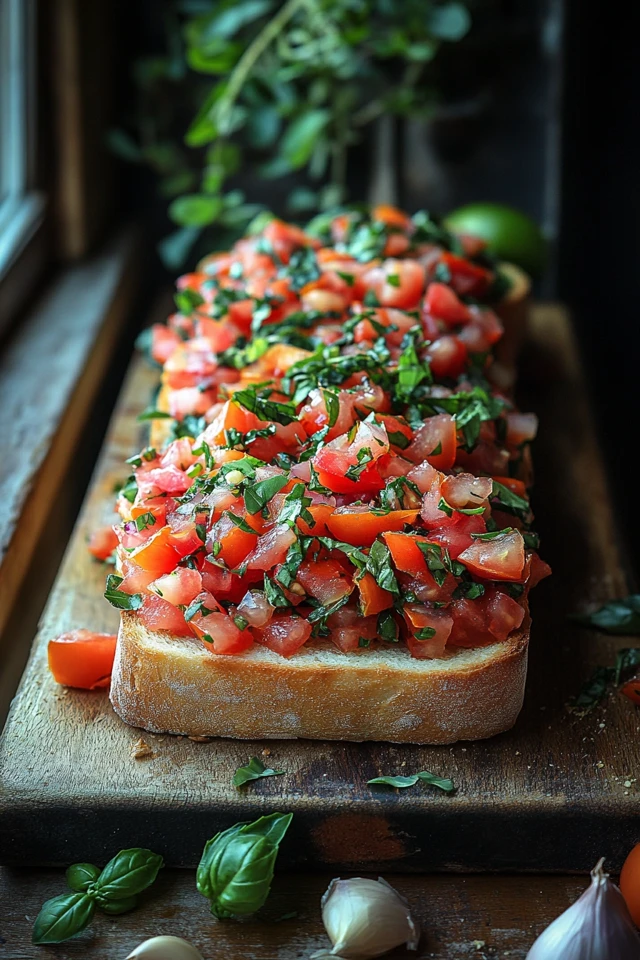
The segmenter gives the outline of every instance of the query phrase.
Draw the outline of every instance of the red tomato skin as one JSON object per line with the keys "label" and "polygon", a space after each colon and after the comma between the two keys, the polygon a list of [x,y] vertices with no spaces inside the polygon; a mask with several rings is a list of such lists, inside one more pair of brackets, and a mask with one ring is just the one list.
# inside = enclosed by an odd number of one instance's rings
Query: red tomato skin
{"label": "red tomato skin", "polygon": [[635,678],[623,684],[620,689],[619,692],[626,697],[637,706],[640,705],[640,678]]}
{"label": "red tomato skin", "polygon": [[436,379],[454,379],[460,376],[466,369],[468,362],[468,353],[465,345],[456,335],[445,335],[432,342],[427,349],[426,354],[432,373]]}
{"label": "red tomato skin", "polygon": [[90,537],[88,548],[90,552],[98,560],[105,561],[110,557],[118,545],[118,537],[112,526],[104,526],[93,531]]}
{"label": "red tomato skin", "polygon": [[184,619],[182,612],[176,607],[156,595],[145,595],[142,607],[137,610],[136,614],[147,628],[151,631],[164,631],[176,636],[188,636],[191,632]]}
{"label": "red tomato skin", "polygon": [[379,516],[367,509],[361,509],[357,506],[340,508],[327,518],[326,525],[335,539],[357,546],[371,546],[376,538],[381,534],[388,531],[401,531],[405,524],[415,521],[419,510],[398,510]]}
{"label": "red tomato skin", "polygon": [[472,315],[468,307],[460,301],[455,292],[445,284],[437,282],[433,282],[428,285],[425,301],[425,308],[430,315],[445,322],[449,327],[467,323],[471,320]]}
{"label": "red tomato skin", "polygon": [[619,887],[632,919],[636,926],[640,926],[640,843],[634,846],[626,858],[621,871],[619,881]]}
{"label": "red tomato skin", "polygon": [[56,682],[62,685],[87,690],[103,689],[109,686],[115,654],[117,639],[116,635],[97,633],[84,629],[78,629],[62,634],[48,642],[48,664]]}
{"label": "red tomato skin", "polygon": [[292,656],[300,647],[304,645],[311,635],[312,625],[300,617],[293,617],[288,614],[276,614],[262,630],[255,630],[257,640],[285,658]]}

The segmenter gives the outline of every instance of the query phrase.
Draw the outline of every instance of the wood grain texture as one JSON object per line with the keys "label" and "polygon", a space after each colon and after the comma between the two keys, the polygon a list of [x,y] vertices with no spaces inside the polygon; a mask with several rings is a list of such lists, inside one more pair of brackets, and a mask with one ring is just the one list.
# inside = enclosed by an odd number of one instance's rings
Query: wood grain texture
{"label": "wood grain texture", "polygon": [[48,290],[8,345],[0,361],[0,635],[40,534],[55,501],[59,485],[72,460],[92,404],[117,343],[130,306],[135,279],[132,267],[136,239],[130,230],[116,238],[101,254],[68,272]]}
{"label": "wood grain texture", "polygon": [[[207,838],[220,827],[273,810],[293,810],[292,840],[283,856],[284,865],[412,871],[587,871],[602,854],[615,869],[640,832],[638,715],[630,703],[612,695],[601,709],[581,721],[567,714],[565,704],[596,664],[610,662],[616,648],[630,643],[569,626],[566,614],[627,591],[627,586],[614,531],[604,474],[593,431],[570,324],[562,309],[539,306],[532,319],[523,404],[540,413],[541,429],[535,452],[538,481],[534,502],[545,555],[555,567],[555,576],[535,590],[529,679],[523,712],[513,731],[488,741],[435,748],[366,743],[190,741],[168,736],[143,735],[154,755],[145,760],[132,760],[131,750],[141,733],[115,718],[104,695],[67,691],[55,686],[46,670],[46,641],[71,627],[116,628],[117,615],[100,599],[104,570],[87,559],[85,537],[94,524],[109,520],[113,481],[123,477],[122,460],[141,446],[142,436],[134,417],[146,403],[157,376],[138,361],[134,363],[85,508],[53,592],[0,749],[0,856],[4,862],[62,862],[77,859],[105,860],[114,848],[140,844],[160,850],[171,865],[194,865]],[[449,797],[423,787],[399,792],[365,784],[375,775],[426,770],[453,777],[458,793]],[[234,769],[266,748],[271,766],[286,771],[286,776],[263,780],[239,792],[230,784]]]}
{"label": "wood grain texture", "polygon": [[[65,890],[63,871],[36,872],[24,870],[0,870],[0,901],[4,906],[0,927],[0,960],[39,960],[45,956],[63,960],[123,960],[140,941],[156,935],[178,935],[193,942],[206,960],[301,960],[329,943],[320,920],[320,898],[333,874],[306,876],[277,874],[269,900],[257,918],[219,923],[209,914],[207,902],[196,892],[193,872],[166,871],[144,897],[137,911],[114,919],[97,915],[90,928],[75,940],[53,947],[36,947],[30,943],[31,926],[43,901]],[[384,877],[406,897],[424,932],[416,954],[401,949],[385,955],[390,960],[492,960],[498,958],[523,959],[538,934],[581,893],[586,883],[583,878],[442,876],[409,877],[388,875]],[[277,919],[295,911],[297,916],[286,921]]]}

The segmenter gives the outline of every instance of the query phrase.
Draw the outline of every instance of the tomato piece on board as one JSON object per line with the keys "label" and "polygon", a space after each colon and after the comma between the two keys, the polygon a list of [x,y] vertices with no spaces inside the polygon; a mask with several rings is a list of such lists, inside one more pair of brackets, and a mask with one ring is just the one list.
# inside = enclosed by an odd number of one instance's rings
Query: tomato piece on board
{"label": "tomato piece on board", "polygon": [[623,896],[630,914],[636,926],[640,926],[640,843],[634,846],[625,860],[620,874],[619,883],[620,890]]}
{"label": "tomato piece on board", "polygon": [[93,556],[102,561],[106,561],[112,554],[118,545],[118,537],[112,526],[105,526],[94,530],[91,534],[88,547]]}
{"label": "tomato piece on board", "polygon": [[337,540],[357,546],[371,546],[375,539],[381,534],[388,531],[401,531],[406,523],[412,523],[418,515],[419,510],[396,510],[385,513],[374,512],[370,507],[364,504],[355,504],[338,508],[327,519],[326,524],[331,533]]}
{"label": "tomato piece on board", "polygon": [[629,681],[628,681],[621,686],[619,692],[630,700],[636,705],[640,705],[640,677],[637,677]]}
{"label": "tomato piece on board", "polygon": [[279,614],[274,616],[262,630],[256,629],[256,639],[275,652],[284,657],[291,657],[309,638],[312,631],[312,625],[302,618],[288,614]]}
{"label": "tomato piece on board", "polygon": [[360,595],[360,604],[363,616],[374,616],[383,611],[393,606],[393,595],[388,591],[379,586],[372,574],[365,572],[362,576],[358,578],[357,583]]}
{"label": "tomato piece on board", "polygon": [[78,629],[62,634],[48,642],[48,664],[56,682],[66,686],[89,690],[105,688],[109,686],[114,661],[117,637],[114,635],[94,632],[84,629]]}
{"label": "tomato piece on board", "polygon": [[458,558],[470,572],[482,578],[498,580],[515,581],[521,580],[525,563],[524,543],[522,535],[518,530],[513,530],[488,540],[477,540],[460,554]]}
{"label": "tomato piece on board", "polygon": [[178,333],[163,324],[154,324],[151,328],[151,343],[150,352],[153,359],[160,365],[164,365],[177,347],[183,342]]}

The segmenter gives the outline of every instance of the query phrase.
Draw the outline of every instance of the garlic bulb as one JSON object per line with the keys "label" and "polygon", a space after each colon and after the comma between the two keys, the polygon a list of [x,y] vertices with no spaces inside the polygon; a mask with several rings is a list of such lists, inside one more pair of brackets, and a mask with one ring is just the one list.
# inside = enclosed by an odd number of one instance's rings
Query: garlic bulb
{"label": "garlic bulb", "polygon": [[591,874],[591,884],[574,904],[562,914],[538,937],[527,956],[527,960],[627,960],[640,960],[640,938],[634,926],[620,891],[603,871],[604,859],[601,859]]}
{"label": "garlic bulb", "polygon": [[339,957],[343,960],[375,958],[402,944],[413,950],[417,949],[420,933],[419,927],[413,920],[407,902],[388,884],[380,877],[377,881],[361,878],[347,880],[333,879],[322,899],[322,919],[333,946],[331,951],[318,951],[313,957]]}
{"label": "garlic bulb", "polygon": [[129,954],[126,960],[174,960],[203,960],[202,956],[194,946],[183,939],[172,936],[159,936],[147,940],[137,946],[133,952]]}

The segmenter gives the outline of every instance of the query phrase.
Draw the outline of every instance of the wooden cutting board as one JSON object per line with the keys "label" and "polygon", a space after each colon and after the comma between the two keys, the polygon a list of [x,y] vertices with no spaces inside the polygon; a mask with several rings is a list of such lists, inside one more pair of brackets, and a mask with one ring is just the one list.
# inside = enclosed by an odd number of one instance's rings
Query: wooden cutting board
{"label": "wooden cutting board", "polygon": [[[566,314],[556,306],[539,306],[534,311],[522,375],[521,402],[541,416],[540,438],[534,447],[537,478],[534,503],[545,556],[556,572],[534,592],[529,681],[524,709],[514,730],[490,741],[435,748],[369,743],[194,741],[142,733],[125,725],[111,711],[106,694],[65,690],[53,683],[46,666],[47,639],[73,627],[116,630],[117,615],[102,598],[105,570],[85,552],[88,530],[111,520],[112,488],[127,474],[122,462],[144,444],[143,430],[134,418],[147,404],[158,375],[134,360],[84,508],[47,607],[0,746],[0,861],[6,863],[67,863],[76,860],[104,861],[122,846],[147,846],[162,853],[171,865],[194,866],[206,840],[222,827],[275,810],[294,812],[294,821],[281,857],[289,866],[427,872],[435,870],[585,871],[602,855],[615,870],[632,843],[640,840],[640,714],[624,699],[613,695],[587,718],[576,719],[564,707],[595,665],[612,663],[615,649],[634,642],[610,638],[569,625],[567,613],[628,592],[600,455],[596,444],[574,339]],[[420,785],[404,792],[366,786],[372,776],[428,770],[454,779],[458,791],[451,797]],[[287,775],[261,780],[239,791],[231,785],[233,771],[256,754]],[[154,755],[135,760],[131,750],[142,735]]]}

